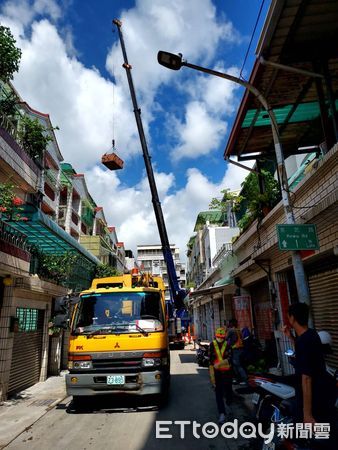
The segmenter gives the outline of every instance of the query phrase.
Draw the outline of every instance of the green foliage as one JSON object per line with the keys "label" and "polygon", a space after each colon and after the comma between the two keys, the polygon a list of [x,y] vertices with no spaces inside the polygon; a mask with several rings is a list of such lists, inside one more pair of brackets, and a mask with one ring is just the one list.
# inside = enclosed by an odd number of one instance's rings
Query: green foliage
{"label": "green foliage", "polygon": [[17,113],[17,105],[18,99],[17,95],[13,92],[11,92],[6,95],[0,98],[0,113],[3,114],[8,117],[12,117],[16,115]]}
{"label": "green foliage", "polygon": [[187,244],[187,248],[190,250],[192,250],[196,237],[196,234],[195,236],[191,236]]}
{"label": "green foliage", "polygon": [[261,170],[265,191],[262,195],[260,192],[258,174],[252,171],[245,179],[241,185],[242,188],[239,196],[230,192],[228,189],[221,191],[223,195],[222,199],[213,198],[208,208],[217,208],[226,212],[230,202],[232,211],[236,213],[241,213],[240,218],[237,223],[242,230],[246,229],[256,218],[264,217],[264,207],[270,208],[274,206],[280,195],[280,191],[278,183],[274,178],[270,172],[266,170]]}
{"label": "green foliage", "polygon": [[248,212],[246,212],[238,221],[237,223],[238,227],[242,230],[244,230],[249,227],[250,224],[254,221],[256,217],[252,214]]}
{"label": "green foliage", "polygon": [[265,191],[262,195],[260,192],[259,185],[258,174],[252,171],[246,178],[242,184],[241,183],[242,188],[241,193],[242,201],[243,203],[244,199],[247,204],[247,210],[257,217],[261,212],[262,206],[272,207],[275,203],[279,196],[279,187],[278,183],[274,178],[271,173],[265,170],[261,170]]}
{"label": "green foliage", "polygon": [[43,253],[36,249],[35,254],[38,260],[38,275],[44,278],[52,280],[59,284],[66,281],[72,273],[74,265],[76,265],[78,259],[78,255],[72,252],[67,252],[61,255],[57,255],[49,253]]}
{"label": "green foliage", "polygon": [[[47,147],[49,142],[53,140],[51,136],[47,134],[49,130],[40,123],[38,119],[32,119],[28,116],[24,116],[20,121],[19,125],[18,134],[18,139],[23,148],[32,158],[41,159],[43,154]],[[57,127],[52,129],[58,129]]]}
{"label": "green foliage", "polygon": [[236,194],[232,192],[228,189],[225,189],[220,192],[223,194],[222,199],[214,198],[213,197],[209,205],[209,209],[221,210],[223,212],[227,212],[228,205],[231,204],[232,206],[233,211],[236,211],[236,207],[238,207],[239,203],[240,205],[241,197]]}
{"label": "green foliage", "polygon": [[95,273],[94,278],[104,278],[106,277],[117,276],[121,274],[117,271],[117,269],[107,264],[99,264],[101,265],[97,265],[95,269]]}
{"label": "green foliage", "polygon": [[15,46],[16,42],[9,28],[4,26],[0,25],[0,77],[5,83],[13,79],[13,74],[19,70],[19,65],[21,58],[21,50]]}

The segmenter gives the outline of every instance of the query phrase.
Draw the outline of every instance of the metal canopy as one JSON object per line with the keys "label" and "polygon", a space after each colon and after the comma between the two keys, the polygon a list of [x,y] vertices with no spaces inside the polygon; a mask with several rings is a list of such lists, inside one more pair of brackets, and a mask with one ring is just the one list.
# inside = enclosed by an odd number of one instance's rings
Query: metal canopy
{"label": "metal canopy", "polygon": [[212,287],[207,288],[190,292],[189,297],[197,297],[210,295],[224,291],[225,294],[233,294],[235,290],[236,287],[232,279],[227,279],[227,281],[225,284],[219,285]]}
{"label": "metal canopy", "polygon": [[[322,123],[323,117],[323,107],[330,115],[329,98],[335,106],[335,115],[337,110],[338,84],[338,56],[337,51],[338,31],[338,0],[291,0],[279,1],[273,0],[256,51],[258,57],[263,56],[265,60],[321,74],[326,78],[325,82],[313,77],[262,64],[256,59],[249,82],[257,88],[267,99],[276,114],[280,130],[282,146],[286,157],[297,152],[297,148],[322,144],[325,139]],[[246,90],[244,95],[223,156],[237,155],[239,160],[249,154],[258,152],[273,156],[273,141],[269,119],[256,98]],[[326,120],[326,127],[332,128],[332,117]],[[323,99],[320,106],[318,90],[322,90]]]}
{"label": "metal canopy", "polygon": [[21,217],[25,217],[29,220],[11,221],[10,224],[22,232],[27,236],[27,242],[38,247],[43,253],[63,254],[69,251],[75,251],[80,253],[87,259],[95,264],[99,264],[101,262],[83,247],[71,236],[56,223],[52,220],[40,210],[31,205],[25,205],[24,209],[21,213]]}

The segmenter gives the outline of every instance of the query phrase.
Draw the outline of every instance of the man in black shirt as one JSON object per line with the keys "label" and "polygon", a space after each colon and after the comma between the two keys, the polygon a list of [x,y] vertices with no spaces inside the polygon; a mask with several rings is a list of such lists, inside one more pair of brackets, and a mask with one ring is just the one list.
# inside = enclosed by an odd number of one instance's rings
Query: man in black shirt
{"label": "man in black shirt", "polygon": [[[305,423],[328,422],[332,419],[334,400],[334,394],[332,391],[332,381],[326,370],[324,356],[319,336],[316,331],[308,327],[309,307],[304,303],[295,303],[290,306],[288,314],[289,322],[291,326],[295,331],[297,336],[295,340],[295,360],[294,364],[298,382],[296,389],[296,419]],[[284,331],[288,337],[292,338],[290,331],[285,326]]]}

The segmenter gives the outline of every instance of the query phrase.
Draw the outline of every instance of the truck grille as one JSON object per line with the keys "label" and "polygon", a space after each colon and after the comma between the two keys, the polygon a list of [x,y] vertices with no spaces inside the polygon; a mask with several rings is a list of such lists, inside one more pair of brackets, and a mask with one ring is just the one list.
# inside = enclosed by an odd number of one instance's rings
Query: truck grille
{"label": "truck grille", "polygon": [[111,373],[126,373],[132,371],[141,372],[141,366],[142,358],[127,358],[125,359],[92,359],[93,369],[101,371],[108,371]]}

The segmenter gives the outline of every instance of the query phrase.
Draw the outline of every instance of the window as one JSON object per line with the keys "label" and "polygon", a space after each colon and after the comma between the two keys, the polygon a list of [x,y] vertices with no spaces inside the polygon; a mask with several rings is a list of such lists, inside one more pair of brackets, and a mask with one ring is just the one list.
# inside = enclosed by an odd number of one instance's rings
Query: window
{"label": "window", "polygon": [[30,308],[20,308],[20,307],[16,309],[16,315],[19,320],[19,331],[23,332],[36,331],[42,328],[43,322],[43,310],[36,309]]}

